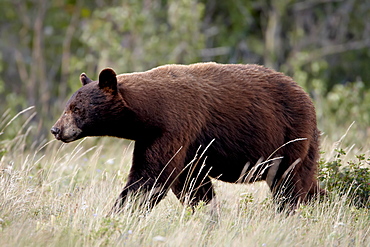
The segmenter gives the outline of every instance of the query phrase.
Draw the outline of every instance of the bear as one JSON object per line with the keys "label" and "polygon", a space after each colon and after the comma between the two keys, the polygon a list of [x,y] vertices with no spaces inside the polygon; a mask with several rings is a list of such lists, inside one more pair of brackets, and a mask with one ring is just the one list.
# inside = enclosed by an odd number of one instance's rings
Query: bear
{"label": "bear", "polygon": [[315,107],[308,94],[291,78],[277,71],[256,64],[221,64],[210,62],[187,65],[164,65],[144,72],[126,73],[118,75],[112,68],[104,68],[99,74],[97,81],[90,80],[84,72],[80,76],[82,87],[73,94],[66,105],[63,114],[51,129],[51,133],[59,140],[68,143],[87,136],[108,136],[135,140],[132,162],[127,182],[112,209],[112,214],[121,212],[131,197],[135,203],[151,209],[171,190],[182,203],[193,207],[200,202],[209,203],[215,196],[211,178],[231,183],[251,183],[257,181],[266,181],[272,193],[273,199],[280,209],[296,209],[299,204],[308,202],[311,198],[324,192],[319,186],[316,176],[319,153],[319,131],[317,127]]}

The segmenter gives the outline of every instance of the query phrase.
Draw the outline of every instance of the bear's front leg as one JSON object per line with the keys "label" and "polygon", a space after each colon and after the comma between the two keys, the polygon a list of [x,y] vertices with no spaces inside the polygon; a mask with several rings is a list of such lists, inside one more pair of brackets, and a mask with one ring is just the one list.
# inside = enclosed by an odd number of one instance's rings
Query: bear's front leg
{"label": "bear's front leg", "polygon": [[114,205],[110,213],[110,215],[121,212],[127,206],[134,206],[146,210],[150,210],[159,202],[164,198],[172,184],[177,178],[181,170],[181,167],[184,162],[184,152],[179,145],[176,150],[175,145],[165,145],[161,140],[156,140],[152,142],[136,141],[134,150],[133,161],[126,185]]}
{"label": "bear's front leg", "polygon": [[124,210],[126,206],[132,207],[147,211],[151,210],[166,194],[168,190],[167,186],[164,186],[164,184],[158,182],[153,178],[148,178],[142,175],[141,179],[130,178],[126,184],[123,190],[120,194],[113,207],[109,215],[119,213]]}

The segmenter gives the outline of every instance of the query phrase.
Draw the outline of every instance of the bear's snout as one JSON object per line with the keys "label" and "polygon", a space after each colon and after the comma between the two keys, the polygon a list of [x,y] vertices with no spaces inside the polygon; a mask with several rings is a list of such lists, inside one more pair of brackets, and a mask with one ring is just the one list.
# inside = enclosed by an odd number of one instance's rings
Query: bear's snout
{"label": "bear's snout", "polygon": [[82,130],[75,125],[74,122],[68,121],[65,120],[71,120],[63,118],[58,120],[50,130],[51,132],[57,140],[64,141],[62,142],[68,143],[76,140],[82,138]]}
{"label": "bear's snout", "polygon": [[60,136],[61,130],[58,128],[54,126],[51,128],[51,132],[55,137],[56,139],[60,140]]}
{"label": "bear's snout", "polygon": [[51,133],[54,135],[56,135],[60,133],[60,129],[56,127],[52,127],[51,129]]}

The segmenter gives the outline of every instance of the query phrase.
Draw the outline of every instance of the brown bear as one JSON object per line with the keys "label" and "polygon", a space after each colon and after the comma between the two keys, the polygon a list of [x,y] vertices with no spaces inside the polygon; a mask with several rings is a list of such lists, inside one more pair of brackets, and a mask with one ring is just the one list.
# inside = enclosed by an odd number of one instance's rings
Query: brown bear
{"label": "brown bear", "polygon": [[111,136],[135,140],[132,165],[127,182],[114,207],[112,212],[120,212],[132,193],[141,196],[137,200],[151,208],[163,198],[170,188],[181,202],[193,206],[202,201],[207,203],[215,196],[211,178],[233,183],[241,182],[245,183],[263,180],[267,181],[276,202],[283,207],[294,208],[301,202],[306,202],[320,190],[315,175],[317,168],[319,137],[314,106],[310,98],[299,85],[289,77],[270,69],[257,65],[200,63],[189,65],[165,65],[144,72],[116,75],[113,69],[107,68],[100,72],[98,81],[92,81],[83,73],[80,77],[83,86],[70,98],[61,117],[50,130],[56,139],[66,142],[71,142],[87,136]]}

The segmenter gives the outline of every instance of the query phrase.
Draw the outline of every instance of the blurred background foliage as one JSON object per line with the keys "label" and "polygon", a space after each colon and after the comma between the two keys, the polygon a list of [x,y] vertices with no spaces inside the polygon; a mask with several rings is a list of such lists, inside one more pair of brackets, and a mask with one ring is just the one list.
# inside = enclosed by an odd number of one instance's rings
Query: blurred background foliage
{"label": "blurred background foliage", "polygon": [[[146,70],[156,66],[171,63],[189,63],[209,61],[224,63],[259,63],[290,75],[309,92],[316,104],[320,129],[335,141],[352,122],[356,121],[353,132],[358,141],[370,139],[370,2],[359,0],[265,0],[258,1],[236,0],[107,0],[0,0],[0,115],[5,119],[34,104],[36,114],[25,116],[34,125],[33,129],[38,139],[51,139],[48,130],[61,113],[64,105],[71,93],[80,87],[79,74],[85,72],[94,80],[103,67],[112,67],[119,73]],[[7,129],[7,135],[14,135],[19,131]]]}

